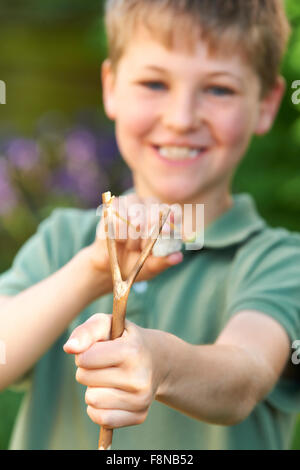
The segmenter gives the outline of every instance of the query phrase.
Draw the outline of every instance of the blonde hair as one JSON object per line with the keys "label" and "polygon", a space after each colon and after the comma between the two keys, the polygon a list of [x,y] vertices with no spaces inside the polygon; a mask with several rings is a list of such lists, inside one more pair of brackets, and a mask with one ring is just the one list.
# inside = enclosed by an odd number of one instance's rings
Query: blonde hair
{"label": "blonde hair", "polygon": [[146,28],[167,47],[171,48],[174,43],[174,32],[179,31],[187,47],[193,47],[197,39],[201,38],[207,42],[210,53],[219,53],[231,55],[235,52],[240,53],[254,68],[261,81],[263,95],[267,93],[274,85],[279,71],[282,58],[289,38],[290,28],[285,12],[282,0],[106,0],[105,9],[105,20],[108,42],[109,56],[115,69],[135,31],[141,26]]}

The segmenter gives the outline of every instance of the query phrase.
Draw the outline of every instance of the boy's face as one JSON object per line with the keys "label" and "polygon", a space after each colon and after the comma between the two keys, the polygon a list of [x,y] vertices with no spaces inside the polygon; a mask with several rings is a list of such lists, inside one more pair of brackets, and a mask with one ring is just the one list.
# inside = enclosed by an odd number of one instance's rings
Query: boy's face
{"label": "boy's face", "polygon": [[216,200],[221,200],[229,194],[230,183],[235,169],[245,153],[252,135],[266,133],[272,125],[285,87],[280,79],[272,92],[264,100],[260,100],[260,82],[254,71],[236,54],[227,57],[209,56],[206,43],[199,39],[194,51],[187,51],[180,42],[171,51],[144,31],[140,31],[132,39],[120,61],[115,75],[108,60],[103,65],[104,102],[107,115],[116,122],[116,135],[121,154],[132,171],[136,189],[140,197],[153,196],[168,204],[179,203],[204,202],[208,194]]}

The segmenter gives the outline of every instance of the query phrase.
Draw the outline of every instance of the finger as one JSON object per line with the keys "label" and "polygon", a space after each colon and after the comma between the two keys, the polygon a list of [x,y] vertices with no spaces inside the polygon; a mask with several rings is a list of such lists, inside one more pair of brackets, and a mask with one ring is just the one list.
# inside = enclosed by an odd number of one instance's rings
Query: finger
{"label": "finger", "polygon": [[128,231],[128,241],[126,245],[126,249],[133,251],[140,251],[142,246],[142,241],[148,238],[149,234],[148,226],[150,223],[151,218],[155,217],[156,212],[159,205],[158,200],[154,198],[149,198],[141,199],[134,197],[131,199],[128,198],[127,203],[128,218],[129,222]]}
{"label": "finger", "polygon": [[130,224],[128,228],[128,237],[126,243],[126,250],[128,251],[141,252],[142,240],[145,225],[142,219],[134,218],[135,219],[129,218],[129,222]]}
{"label": "finger", "polygon": [[89,406],[87,408],[87,413],[92,421],[100,426],[103,426],[109,428],[118,428],[127,426],[131,426],[143,423],[147,416],[147,410],[140,412],[132,412],[121,410],[107,410],[103,409],[99,410]]}
{"label": "finger", "polygon": [[129,411],[142,411],[146,409],[150,405],[152,400],[148,396],[142,394],[138,395],[126,392],[125,391],[113,388],[104,388],[88,387],[85,394],[85,400],[86,404],[91,406],[96,409],[117,409]]}
{"label": "finger", "polygon": [[148,232],[148,236],[150,236],[153,228],[159,226],[161,214],[166,215],[169,211],[169,214],[163,225],[163,227],[168,224],[170,223],[170,219],[171,215],[170,208],[167,204],[163,204],[154,199],[147,199],[147,216]]}
{"label": "finger", "polygon": [[101,369],[86,369],[78,367],[76,374],[76,381],[83,385],[91,387],[117,388],[129,393],[141,393],[147,389],[148,389],[148,384],[145,384],[145,380],[144,380],[136,376],[129,377],[128,371],[123,370],[119,367],[109,367]]}
{"label": "finger", "polygon": [[111,321],[112,316],[107,314],[100,313],[92,316],[84,323],[75,329],[68,340],[63,347],[64,351],[70,354],[77,354],[82,352],[89,348],[93,344],[98,341],[106,341],[110,339]]}
{"label": "finger", "polygon": [[127,243],[129,239],[135,240],[139,238],[139,235],[137,231],[137,227],[142,225],[143,215],[143,205],[139,199],[136,194],[128,194],[130,195],[118,197],[113,200],[112,210],[115,229],[115,237],[117,241]]}
{"label": "finger", "polygon": [[133,195],[131,197],[127,197],[123,202],[125,208],[124,211],[126,211],[126,220],[128,228],[127,235],[126,245],[126,249],[130,251],[141,251],[141,243],[146,223],[146,214],[147,212],[145,204],[137,196]]}
{"label": "finger", "polygon": [[75,360],[77,367],[80,367],[84,369],[98,369],[108,367],[114,367],[120,364],[126,357],[126,352],[128,349],[121,338],[118,338],[112,341],[97,342],[92,345],[86,350],[80,354],[76,354],[76,358]]}
{"label": "finger", "polygon": [[143,267],[140,273],[136,279],[139,280],[147,279],[159,274],[169,268],[176,265],[180,264],[184,258],[182,252],[177,252],[165,257],[156,257],[151,255],[147,258]]}

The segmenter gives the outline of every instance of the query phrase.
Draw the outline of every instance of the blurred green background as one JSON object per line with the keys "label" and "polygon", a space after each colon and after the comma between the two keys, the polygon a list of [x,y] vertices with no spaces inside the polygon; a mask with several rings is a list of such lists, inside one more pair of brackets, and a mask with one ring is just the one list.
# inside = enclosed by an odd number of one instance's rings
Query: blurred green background
{"label": "blurred green background", "polygon": [[[101,0],[42,0],[0,0],[0,78],[7,85],[6,104],[0,106],[0,273],[8,269],[18,249],[35,231],[38,224],[57,206],[95,207],[99,205],[99,194],[109,189],[118,195],[132,184],[128,169],[119,157],[112,124],[104,117],[101,98],[100,67],[106,53]],[[292,96],[300,98],[300,94],[292,86],[293,82],[300,79],[300,0],[286,0],[286,8],[294,30],[282,70],[287,82],[287,91],[279,116],[271,133],[267,136],[255,139],[235,178],[234,192],[250,192],[255,198],[260,212],[272,226],[281,226],[300,232],[300,104],[293,103]],[[22,395],[11,391],[0,392],[0,449],[6,449]],[[300,420],[291,447],[300,450]]]}

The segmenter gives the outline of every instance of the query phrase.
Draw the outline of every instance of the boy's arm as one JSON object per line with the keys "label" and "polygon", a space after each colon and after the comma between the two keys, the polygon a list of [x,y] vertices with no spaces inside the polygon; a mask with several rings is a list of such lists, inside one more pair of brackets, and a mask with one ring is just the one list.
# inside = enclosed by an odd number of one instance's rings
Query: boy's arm
{"label": "boy's arm", "polygon": [[0,298],[0,306],[2,305],[6,302],[12,298],[9,296],[5,296],[1,295]]}
{"label": "boy's arm", "polygon": [[66,352],[76,354],[77,373],[75,378],[81,383],[87,386],[86,401],[90,418],[98,424],[113,428],[138,424],[145,420],[152,402],[155,399],[193,418],[219,425],[234,425],[245,419],[257,404],[273,387],[280,376],[289,355],[289,341],[285,330],[272,318],[259,312],[247,311],[235,315],[226,326],[214,345],[191,345],[171,334],[161,331],[141,328],[127,321],[126,334],[114,341],[105,341],[109,338],[110,324],[109,315],[95,315],[73,332],[70,339],[64,347]]}
{"label": "boy's arm", "polygon": [[272,318],[260,312],[245,311],[237,314],[232,318],[213,345],[193,346],[181,341],[174,337],[170,339],[169,348],[174,354],[168,374],[156,398],[160,401],[195,418],[215,424],[228,425],[236,424],[244,420],[263,397],[269,393],[279,378],[287,362],[290,352],[290,346],[288,337],[282,326]]}
{"label": "boy's arm", "polygon": [[4,343],[6,352],[6,364],[1,366],[0,383],[0,389],[4,389],[25,373],[66,329],[71,321],[91,302],[111,289],[111,281],[108,274],[99,272],[95,273],[87,255],[88,250],[84,249],[62,268],[46,279],[34,285],[15,296],[0,300],[0,340]]}

